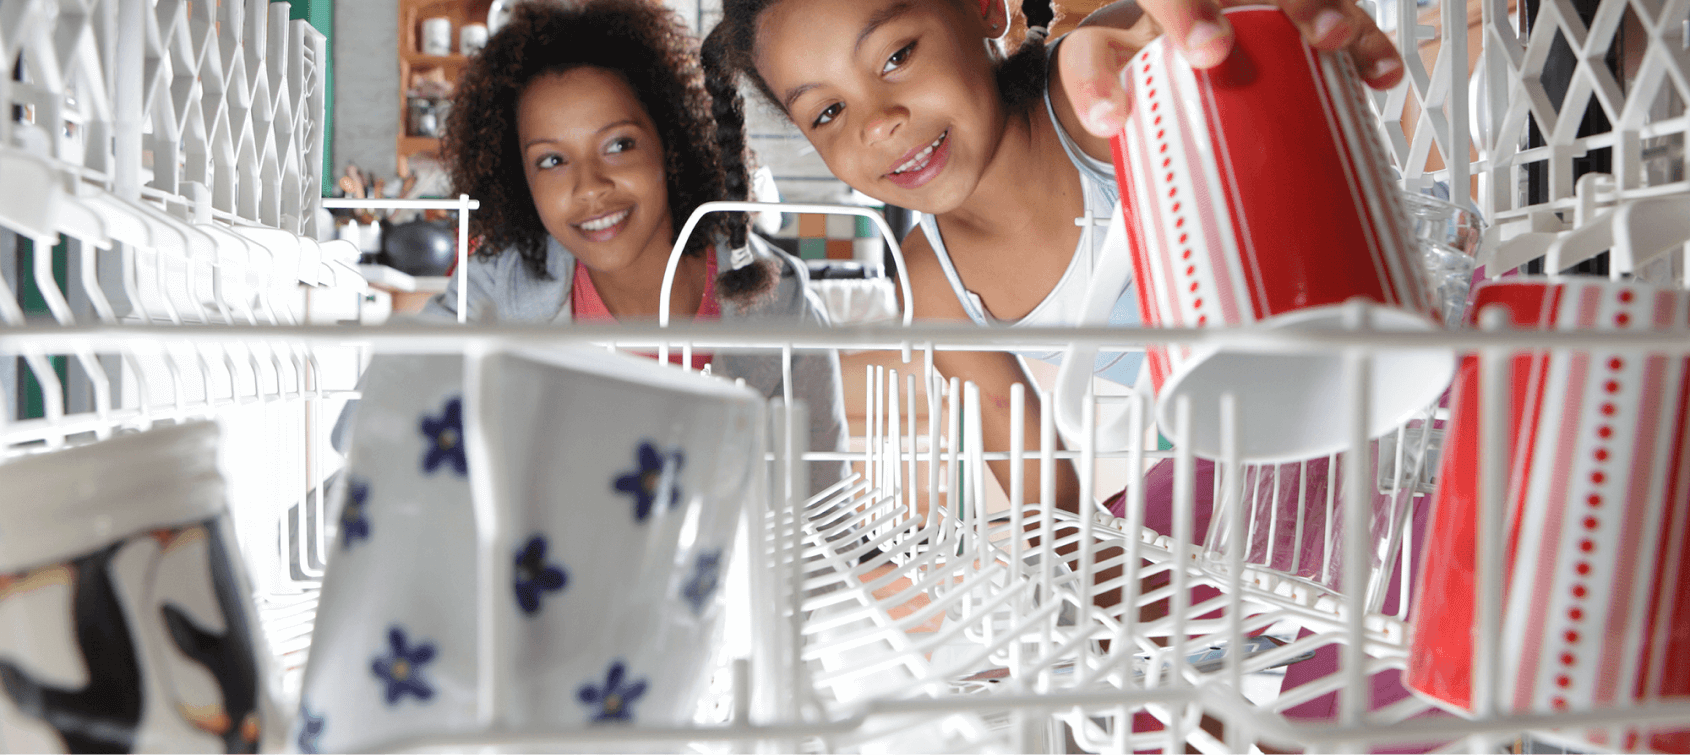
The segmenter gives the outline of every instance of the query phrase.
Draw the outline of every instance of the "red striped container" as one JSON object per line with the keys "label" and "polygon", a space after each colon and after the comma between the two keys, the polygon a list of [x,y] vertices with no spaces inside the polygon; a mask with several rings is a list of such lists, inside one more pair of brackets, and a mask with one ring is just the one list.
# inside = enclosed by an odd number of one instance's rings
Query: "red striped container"
{"label": "red striped container", "polygon": [[[1542,350],[1517,354],[1512,361],[1503,594],[1500,635],[1499,712],[1534,713],[1627,707],[1649,700],[1690,697],[1690,420],[1690,358],[1633,351]],[[1460,709],[1473,710],[1473,653],[1480,410],[1477,359],[1469,356],[1461,365],[1419,583],[1407,685],[1420,694]],[[1690,326],[1690,293],[1592,278],[1512,279],[1485,284],[1477,291],[1474,310],[1499,304],[1517,329],[1628,331]],[[1584,741],[1622,750],[1690,751],[1690,730],[1622,731],[1616,741],[1606,729],[1571,733]]]}
{"label": "red striped container", "polygon": [[[1429,331],[1437,322],[1414,238],[1359,79],[1347,55],[1313,51],[1283,12],[1271,7],[1227,9],[1238,43],[1227,61],[1211,70],[1193,70],[1175,48],[1157,40],[1136,55],[1127,74],[1135,108],[1121,135],[1114,140],[1116,170],[1145,324],[1156,327],[1342,328],[1341,304],[1358,297],[1375,303],[1375,327]],[[1273,355],[1177,347],[1149,349],[1148,374],[1158,397],[1158,418],[1166,428],[1175,396],[1193,398],[1193,448],[1198,455],[1219,456],[1218,398],[1229,391],[1240,399],[1242,450],[1247,458],[1266,461],[1308,458],[1340,450],[1347,445],[1342,361],[1337,354]],[[1370,429],[1381,435],[1428,405],[1444,390],[1455,366],[1448,352],[1381,352],[1374,367]]]}

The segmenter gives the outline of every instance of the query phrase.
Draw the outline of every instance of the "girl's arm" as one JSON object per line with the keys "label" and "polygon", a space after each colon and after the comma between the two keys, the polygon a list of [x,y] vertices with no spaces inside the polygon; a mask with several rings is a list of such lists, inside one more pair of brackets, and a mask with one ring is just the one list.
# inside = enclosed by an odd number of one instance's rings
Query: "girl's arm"
{"label": "girl's arm", "polygon": [[[1100,160],[1110,161],[1109,139],[1124,123],[1131,105],[1119,75],[1134,54],[1159,35],[1167,34],[1196,68],[1217,66],[1231,51],[1234,34],[1221,13],[1222,6],[1261,4],[1263,0],[1119,0],[1092,13],[1053,52],[1050,88],[1065,95],[1051,98],[1060,123],[1088,155]],[[1285,10],[1314,48],[1326,50],[1349,49],[1364,80],[1378,90],[1397,85],[1402,76],[1402,58],[1388,36],[1352,0],[1264,0]]]}
{"label": "girl's arm", "polygon": [[[1037,452],[1041,448],[1039,402],[1034,385],[1014,355],[1006,352],[939,351],[934,354],[935,366],[943,376],[975,383],[981,395],[982,436],[986,452],[1007,452],[1011,444],[1011,386],[1019,382],[1029,387],[1024,393],[1025,425],[1022,447],[1030,452],[1024,468],[1024,499],[1029,503],[1039,501],[1041,483]],[[924,320],[969,321],[923,232],[918,228],[907,235],[902,247],[907,265],[915,316]],[[1072,464],[1065,460],[1057,460],[1055,468],[1055,505],[1065,511],[1078,512],[1079,482]],[[1011,476],[1011,462],[1003,460],[987,462],[993,475],[1007,492]]]}

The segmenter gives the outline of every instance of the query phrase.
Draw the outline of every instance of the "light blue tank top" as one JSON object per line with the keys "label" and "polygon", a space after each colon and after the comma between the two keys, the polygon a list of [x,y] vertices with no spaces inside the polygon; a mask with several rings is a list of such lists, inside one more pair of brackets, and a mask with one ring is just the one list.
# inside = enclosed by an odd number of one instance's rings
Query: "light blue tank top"
{"label": "light blue tank top", "polygon": [[[1093,270],[1103,254],[1106,224],[1113,214],[1119,196],[1111,164],[1087,156],[1056,118],[1047,86],[1044,96],[1045,108],[1065,153],[1080,174],[1086,215],[1075,220],[1082,222],[1093,220],[1090,234],[1084,233],[1067,269],[1048,295],[1024,317],[1012,322],[999,320],[988,312],[979,296],[965,287],[945,245],[934,217],[924,213],[918,214],[918,222],[933,250],[949,283],[971,320],[981,325],[1007,324],[1012,327],[1054,327],[1079,325]],[[1095,375],[1123,385],[1133,386],[1143,360],[1143,351],[1099,352],[1094,370]],[[1117,327],[1137,327],[1140,323],[1136,285],[1129,280],[1109,316],[1108,324]],[[1059,364],[1064,353],[1059,351],[1017,352],[1024,357]],[[1127,253],[1123,248],[1114,253]]]}

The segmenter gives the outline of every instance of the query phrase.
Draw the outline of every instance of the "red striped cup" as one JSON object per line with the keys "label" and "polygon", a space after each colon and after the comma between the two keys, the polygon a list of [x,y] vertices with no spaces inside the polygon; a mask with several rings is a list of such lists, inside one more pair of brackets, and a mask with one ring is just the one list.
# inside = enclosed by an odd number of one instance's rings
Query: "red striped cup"
{"label": "red striped cup", "polygon": [[[1401,206],[1361,83],[1347,55],[1310,49],[1283,11],[1250,6],[1225,11],[1238,39],[1229,59],[1211,70],[1193,70],[1175,48],[1157,39],[1135,56],[1125,76],[1134,99],[1133,113],[1114,143],[1115,162],[1143,322],[1150,327],[1260,327],[1305,329],[1342,328],[1342,303],[1360,297],[1384,306],[1372,311],[1376,328],[1429,331],[1437,322],[1411,227]],[[1311,458],[1347,446],[1342,359],[1337,353],[1284,355],[1177,346],[1149,349],[1147,363],[1161,424],[1168,428],[1176,396],[1192,398],[1194,453],[1220,455],[1218,399],[1229,391],[1239,398],[1242,454],[1263,461]],[[1369,427],[1376,436],[1392,429],[1438,398],[1454,370],[1453,355],[1439,351],[1380,352],[1374,362]]]}
{"label": "red striped cup", "polygon": [[[1534,713],[1622,707],[1657,698],[1690,696],[1690,424],[1690,359],[1634,351],[1540,350],[1515,354],[1508,382],[1511,402],[1503,586],[1499,648],[1499,712]],[[1460,365],[1414,613],[1407,686],[1419,693],[1460,709],[1473,709],[1473,654],[1480,406],[1477,358],[1470,356]],[[1592,278],[1510,279],[1478,288],[1474,310],[1496,304],[1506,309],[1515,329],[1637,331],[1690,325],[1690,293]],[[1690,729],[1649,733],[1629,730],[1614,742],[1606,729],[1573,734],[1608,748],[1690,752]]]}

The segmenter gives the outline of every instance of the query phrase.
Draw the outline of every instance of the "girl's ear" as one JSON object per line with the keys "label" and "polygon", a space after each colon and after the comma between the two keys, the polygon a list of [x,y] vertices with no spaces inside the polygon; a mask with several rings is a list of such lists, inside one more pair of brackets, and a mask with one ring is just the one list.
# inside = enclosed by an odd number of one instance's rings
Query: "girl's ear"
{"label": "girl's ear", "polygon": [[980,8],[987,31],[987,39],[1000,39],[1008,32],[1010,24],[1009,12],[1006,0],[980,0]]}

